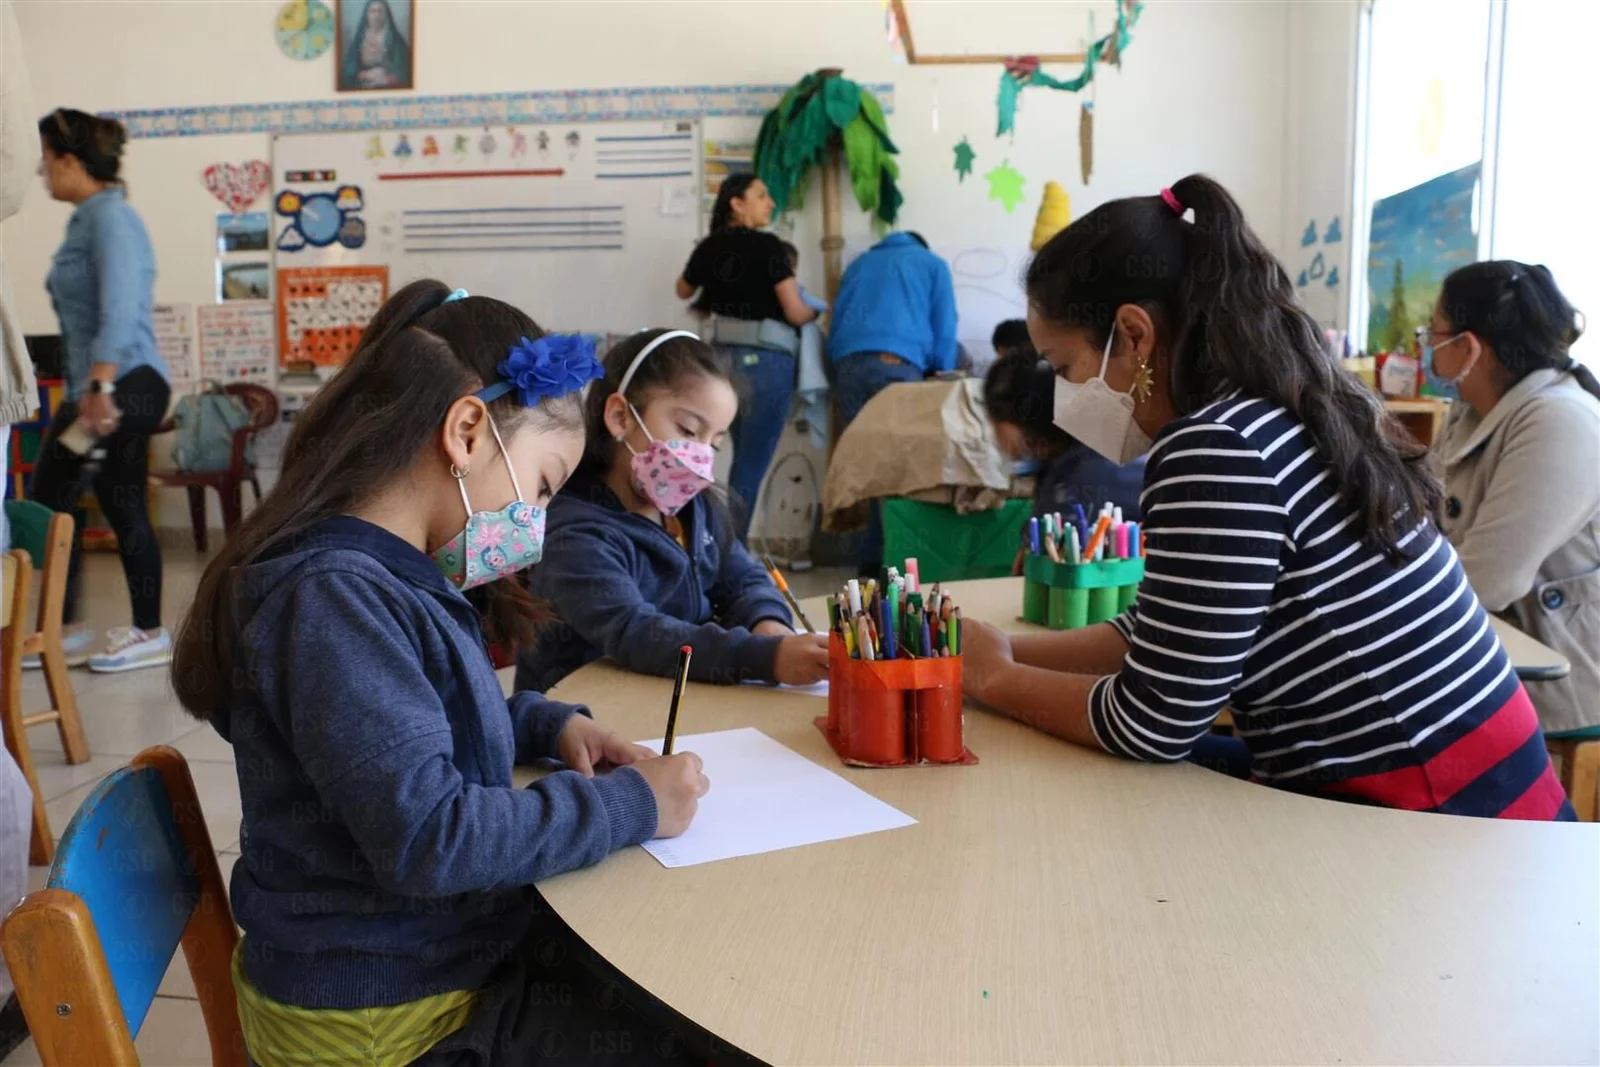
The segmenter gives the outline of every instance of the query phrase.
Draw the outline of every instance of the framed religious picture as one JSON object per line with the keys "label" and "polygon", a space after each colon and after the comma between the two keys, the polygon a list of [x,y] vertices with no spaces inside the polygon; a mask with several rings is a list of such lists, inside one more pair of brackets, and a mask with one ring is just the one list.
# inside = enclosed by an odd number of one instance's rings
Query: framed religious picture
{"label": "framed religious picture", "polygon": [[338,51],[337,88],[340,92],[414,89],[415,0],[336,0]]}

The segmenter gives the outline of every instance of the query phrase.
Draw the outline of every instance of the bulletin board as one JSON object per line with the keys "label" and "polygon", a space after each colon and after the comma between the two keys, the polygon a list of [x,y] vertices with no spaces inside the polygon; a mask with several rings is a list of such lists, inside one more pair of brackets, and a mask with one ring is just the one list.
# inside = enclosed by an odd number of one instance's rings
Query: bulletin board
{"label": "bulletin board", "polygon": [[[327,284],[331,277],[296,274],[301,270],[386,269],[390,292],[423,276],[517,305],[547,329],[628,332],[650,326],[682,325],[691,321],[672,287],[698,238],[703,145],[698,119],[424,128],[276,136],[273,149],[273,242],[280,274],[280,308],[289,284]],[[338,358],[343,342],[314,335],[294,341],[280,316],[280,345],[308,359]]]}

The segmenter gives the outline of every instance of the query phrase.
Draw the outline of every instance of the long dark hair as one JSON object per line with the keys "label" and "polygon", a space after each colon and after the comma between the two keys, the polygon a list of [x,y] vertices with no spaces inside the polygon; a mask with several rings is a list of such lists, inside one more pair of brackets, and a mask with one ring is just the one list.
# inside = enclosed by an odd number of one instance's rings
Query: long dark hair
{"label": "long dark hair", "polygon": [[740,173],[727,176],[720,185],[709,223],[709,233],[715,234],[733,227],[733,216],[732,201],[743,197],[758,177],[755,173]]}
{"label": "long dark hair", "polygon": [[75,109],[59,108],[38,120],[38,129],[42,142],[57,156],[71,155],[79,160],[91,178],[102,183],[119,183],[121,158],[127,137],[124,125],[118,120],[100,117]]}
{"label": "long dark hair", "polygon": [[1248,226],[1237,203],[1219,182],[1196,174],[1174,183],[1169,192],[1194,218],[1189,223],[1160,196],[1124,198],[1101,205],[1054,236],[1032,261],[1025,280],[1029,298],[1038,313],[1059,326],[1084,329],[1096,348],[1105,345],[1118,306],[1141,305],[1170,332],[1169,392],[1179,414],[1190,413],[1234,389],[1284,407],[1303,423],[1345,500],[1356,510],[1357,533],[1393,561],[1404,557],[1398,542],[1419,519],[1436,516],[1442,488],[1427,466],[1427,452],[1386,413],[1378,396],[1343,369],[1328,350],[1321,328],[1299,303],[1286,271]]}
{"label": "long dark hair", "polygon": [[983,395],[985,410],[992,421],[1013,423],[1021,427],[1036,458],[1046,458],[1075,444],[1077,440],[1054,424],[1054,372],[1036,353],[1029,342],[1024,341],[1022,350],[998,358],[990,367],[984,378]]}
{"label": "long dark hair", "polygon": [[1570,371],[1585,390],[1600,400],[1600,384],[1589,370],[1571,358],[1569,349],[1583,333],[1579,314],[1561,292],[1547,267],[1507,260],[1473,263],[1455,270],[1444,280],[1440,297],[1441,312],[1455,331],[1471,332],[1492,349],[1506,376],[1501,388],[1509,388],[1540,368]]}
{"label": "long dark hair", "polygon": [[[436,280],[408,284],[383,305],[364,333],[355,356],[318,393],[295,422],[285,450],[282,475],[273,491],[242,523],[205,570],[191,609],[178,630],[172,675],[179,701],[196,717],[208,718],[227,705],[236,687],[241,620],[237,611],[246,568],[326,519],[347,512],[371,494],[393,484],[437,436],[451,404],[497,378],[496,366],[520,338],[538,339],[545,332],[526,314],[501,301],[477,296],[445,303],[451,289]],[[513,646],[531,640],[536,626],[547,618],[516,580],[501,580],[473,589],[468,595],[484,614],[486,637]],[[577,430],[582,424],[581,394],[573,393],[524,408],[512,393],[487,405],[503,437],[526,425]]]}

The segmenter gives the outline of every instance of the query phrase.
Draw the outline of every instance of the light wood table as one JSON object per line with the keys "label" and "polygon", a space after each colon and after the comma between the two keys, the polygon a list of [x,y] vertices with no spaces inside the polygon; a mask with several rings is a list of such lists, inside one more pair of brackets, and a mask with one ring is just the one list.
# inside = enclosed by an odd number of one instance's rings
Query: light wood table
{"label": "light wood table", "polygon": [[[918,819],[914,827],[672,871],[636,848],[538,886],[566,922],[625,975],[710,1031],[772,1064],[1363,1063],[1593,1063],[1600,1059],[1600,825],[1503,822],[1401,812],[1300,797],[1184,765],[1142,766],[1074,747],[980,711],[967,712],[967,742],[982,762],[970,767],[865,770],[842,767],[811,722],[826,701],[762,688],[692,685],[685,698],[679,736],[751,725]],[[640,740],[661,733],[672,682],[628,674],[598,662],[571,675],[552,695],[590,704],[599,719]],[[1018,603],[998,582],[953,585],[965,612],[1013,628]],[[820,600],[804,604],[813,619],[824,617]]]}

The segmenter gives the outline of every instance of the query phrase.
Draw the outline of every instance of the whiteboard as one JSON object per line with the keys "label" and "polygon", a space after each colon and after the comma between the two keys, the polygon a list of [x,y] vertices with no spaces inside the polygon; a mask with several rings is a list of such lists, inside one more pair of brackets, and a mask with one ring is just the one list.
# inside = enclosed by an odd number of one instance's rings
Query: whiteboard
{"label": "whiteboard", "polygon": [[[702,141],[698,121],[675,120],[365,131],[276,136],[273,147],[273,235],[277,268],[387,264],[390,292],[424,276],[517,305],[548,330],[628,333],[645,327],[686,325],[694,321],[672,289],[698,238]],[[285,213],[298,205],[306,214]]]}

